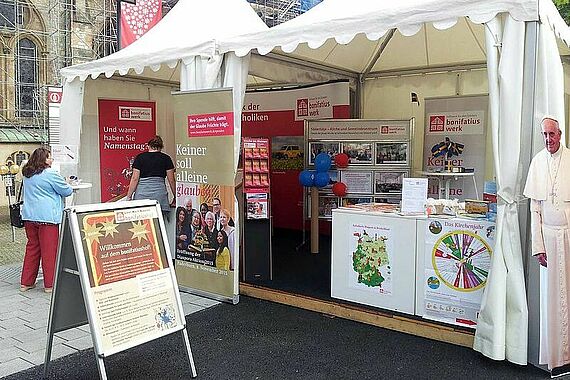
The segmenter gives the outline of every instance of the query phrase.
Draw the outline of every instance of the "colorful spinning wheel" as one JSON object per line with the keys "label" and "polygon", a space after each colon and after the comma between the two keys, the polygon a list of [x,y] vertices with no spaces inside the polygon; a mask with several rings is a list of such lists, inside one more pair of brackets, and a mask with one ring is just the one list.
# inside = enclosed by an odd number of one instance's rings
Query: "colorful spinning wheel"
{"label": "colorful spinning wheel", "polygon": [[436,243],[432,251],[432,264],[437,276],[449,287],[458,291],[465,292],[470,292],[475,291],[481,288],[486,284],[487,278],[491,263],[492,250],[488,244],[478,235],[470,231],[461,230],[457,230],[444,234]]}

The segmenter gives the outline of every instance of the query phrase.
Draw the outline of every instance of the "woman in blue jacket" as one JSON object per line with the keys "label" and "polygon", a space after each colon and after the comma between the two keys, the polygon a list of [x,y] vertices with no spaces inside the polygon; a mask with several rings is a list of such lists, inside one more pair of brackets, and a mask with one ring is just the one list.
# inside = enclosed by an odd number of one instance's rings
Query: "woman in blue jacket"
{"label": "woman in blue jacket", "polygon": [[34,288],[41,260],[44,282],[44,290],[48,293],[52,291],[59,234],[59,225],[62,220],[64,204],[63,198],[72,194],[72,188],[51,166],[53,159],[49,150],[43,146],[35,150],[22,170],[23,178],[23,205],[21,211],[27,238],[26,250],[23,265],[20,290],[25,291]]}

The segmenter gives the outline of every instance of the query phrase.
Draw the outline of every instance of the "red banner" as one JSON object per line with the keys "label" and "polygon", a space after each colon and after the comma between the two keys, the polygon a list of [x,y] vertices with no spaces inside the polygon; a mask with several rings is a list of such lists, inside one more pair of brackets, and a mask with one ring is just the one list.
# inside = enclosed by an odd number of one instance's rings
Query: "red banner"
{"label": "red banner", "polygon": [[124,48],[141,37],[145,33],[161,20],[162,16],[162,1],[158,0],[137,0],[135,5],[122,2],[121,5],[120,43],[120,48]]}
{"label": "red banner", "polygon": [[101,180],[101,202],[106,202],[126,194],[132,172],[132,163],[136,155],[146,150],[146,143],[156,135],[156,110],[154,102],[111,100],[98,100],[99,123],[100,176]]}

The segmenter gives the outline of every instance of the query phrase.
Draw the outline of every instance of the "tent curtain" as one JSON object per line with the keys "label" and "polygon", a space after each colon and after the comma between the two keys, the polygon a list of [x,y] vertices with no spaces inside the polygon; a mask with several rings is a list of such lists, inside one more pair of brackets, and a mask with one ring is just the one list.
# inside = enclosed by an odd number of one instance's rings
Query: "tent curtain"
{"label": "tent curtain", "polygon": [[482,302],[474,344],[474,349],[495,360],[508,360],[516,364],[527,365],[528,316],[518,214],[518,202],[521,190],[522,171],[519,165],[521,154],[522,116],[523,73],[525,42],[525,24],[515,20],[508,15],[499,15],[486,24],[487,63],[489,84],[490,114],[494,161],[498,194],[498,206],[495,245],[489,276]]}

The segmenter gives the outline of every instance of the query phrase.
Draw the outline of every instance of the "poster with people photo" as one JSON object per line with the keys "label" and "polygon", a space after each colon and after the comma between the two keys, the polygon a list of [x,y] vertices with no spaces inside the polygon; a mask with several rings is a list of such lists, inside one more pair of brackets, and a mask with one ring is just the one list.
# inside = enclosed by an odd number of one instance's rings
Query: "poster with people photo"
{"label": "poster with people photo", "polygon": [[332,161],[334,165],[334,156],[339,153],[339,149],[340,145],[338,142],[310,142],[309,145],[310,156],[309,157],[309,165],[314,165],[314,161],[317,155],[321,153],[327,153],[331,157],[331,161]]}
{"label": "poster with people photo", "polygon": [[[327,219],[332,218],[332,210],[339,207],[339,198],[335,196],[329,196],[325,195],[325,196],[321,195],[319,198],[319,203],[318,207],[319,213],[319,218],[323,218]],[[309,219],[311,216],[311,201],[310,197],[307,199],[308,215]]]}
{"label": "poster with people photo", "polygon": [[269,219],[268,208],[268,193],[246,193],[247,205],[247,219]]}
{"label": "poster with people photo", "polygon": [[349,159],[349,163],[353,165],[373,165],[373,144],[365,142],[345,142],[341,144],[341,148],[342,152],[348,155]]}
{"label": "poster with people photo", "polygon": [[409,165],[409,144],[406,142],[376,142],[376,165]]}
{"label": "poster with people photo", "polygon": [[374,174],[374,189],[376,194],[393,194],[391,193],[401,194],[402,190],[403,178],[409,175],[407,170],[401,170],[397,171],[376,171]]}

